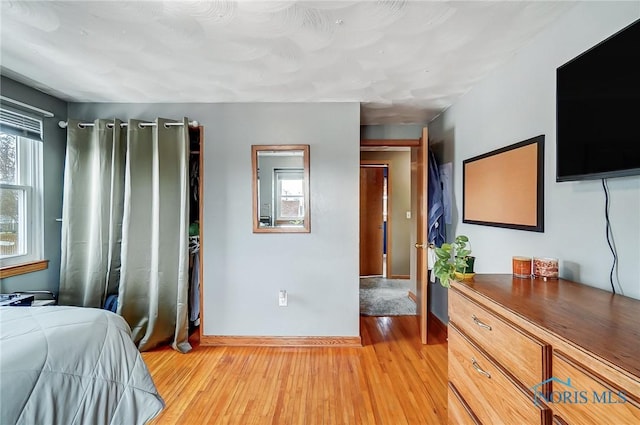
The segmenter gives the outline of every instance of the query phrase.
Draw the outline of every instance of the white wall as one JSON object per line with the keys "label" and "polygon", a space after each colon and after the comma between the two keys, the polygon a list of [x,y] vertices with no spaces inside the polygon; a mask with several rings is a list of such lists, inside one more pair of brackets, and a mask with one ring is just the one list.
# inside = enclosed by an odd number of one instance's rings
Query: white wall
{"label": "white wall", "polygon": [[[199,121],[205,128],[204,144],[204,214],[202,218],[204,281],[204,334],[210,335],[277,336],[359,336],[359,263],[358,259],[359,215],[359,104],[353,103],[278,104],[261,103],[257,104],[71,104],[69,117],[84,119],[110,117],[151,119],[159,115],[170,118],[186,116]],[[311,234],[256,234],[252,233],[251,144],[310,144]],[[288,291],[289,307],[278,307],[278,292],[281,288]]]}
{"label": "white wall", "polygon": [[[465,234],[470,237],[476,259],[476,271],[483,273],[510,273],[512,255],[559,257],[562,277],[610,291],[609,276],[612,260],[605,237],[604,194],[600,181],[555,183],[555,76],[556,68],[629,24],[640,17],[640,2],[581,2],[518,53],[509,63],[473,89],[429,125],[431,142],[440,153],[442,161],[454,160],[454,180],[457,224],[447,235]],[[545,134],[545,233],[539,233],[495,228],[461,223],[462,187],[462,160],[533,137]],[[611,221],[619,257],[619,277],[624,295],[640,299],[640,177],[609,179],[611,194]],[[440,296],[446,299],[446,292]]]}

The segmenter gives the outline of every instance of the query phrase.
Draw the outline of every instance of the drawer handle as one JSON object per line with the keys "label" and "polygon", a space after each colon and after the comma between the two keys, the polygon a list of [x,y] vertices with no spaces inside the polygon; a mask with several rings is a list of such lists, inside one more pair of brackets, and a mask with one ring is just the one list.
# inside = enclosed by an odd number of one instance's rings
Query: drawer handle
{"label": "drawer handle", "polygon": [[474,315],[472,315],[472,318],[475,324],[476,324],[480,327],[485,328],[489,330],[492,330],[491,326],[484,323],[480,320]]}
{"label": "drawer handle", "polygon": [[479,373],[487,377],[487,378],[491,378],[491,374],[481,368],[476,360],[472,356],[471,361],[472,359],[472,364],[475,370]]}

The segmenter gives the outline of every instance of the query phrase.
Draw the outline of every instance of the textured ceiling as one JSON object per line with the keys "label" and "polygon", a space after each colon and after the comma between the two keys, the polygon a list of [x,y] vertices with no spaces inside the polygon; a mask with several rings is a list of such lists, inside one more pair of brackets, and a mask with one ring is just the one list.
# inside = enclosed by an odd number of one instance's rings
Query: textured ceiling
{"label": "textured ceiling", "polygon": [[345,1],[132,1],[126,2],[104,1],[1,1],[1,62],[3,74],[66,100],[80,102],[361,102],[363,124],[427,123],[499,65],[507,61],[534,35],[573,5],[569,2]]}

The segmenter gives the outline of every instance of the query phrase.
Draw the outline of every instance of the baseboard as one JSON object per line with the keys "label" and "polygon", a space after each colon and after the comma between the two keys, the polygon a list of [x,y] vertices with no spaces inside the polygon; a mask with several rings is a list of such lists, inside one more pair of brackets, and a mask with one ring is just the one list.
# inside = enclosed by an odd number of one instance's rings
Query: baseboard
{"label": "baseboard", "polygon": [[[448,333],[448,329],[447,325],[443,323],[440,319],[431,312],[428,312],[428,321],[447,337]],[[417,303],[417,299],[416,294],[409,290],[408,294],[409,298],[413,300],[413,301]]]}
{"label": "baseboard", "polygon": [[428,312],[428,320],[440,331],[446,336],[448,336],[448,326],[445,324],[436,316],[431,312]]}
{"label": "baseboard", "polygon": [[262,337],[240,336],[230,336],[202,335],[200,338],[200,345],[205,346],[255,346],[278,347],[362,347],[361,336],[351,337]]}
{"label": "baseboard", "polygon": [[396,274],[393,274],[388,277],[390,279],[410,279],[410,275],[400,274],[394,275]]}
{"label": "baseboard", "polygon": [[415,293],[411,291],[408,291],[408,297],[417,304],[417,297]]}

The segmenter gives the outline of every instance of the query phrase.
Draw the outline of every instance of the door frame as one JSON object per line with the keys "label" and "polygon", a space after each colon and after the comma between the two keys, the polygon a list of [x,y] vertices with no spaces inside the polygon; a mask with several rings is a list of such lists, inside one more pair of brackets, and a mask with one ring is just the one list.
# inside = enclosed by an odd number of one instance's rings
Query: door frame
{"label": "door frame", "polygon": [[415,148],[416,154],[416,201],[417,205],[416,230],[416,262],[415,267],[416,273],[417,309],[421,343],[428,344],[428,323],[430,312],[428,294],[429,290],[427,252],[428,242],[428,135],[428,130],[425,126],[422,131],[422,136],[419,140],[419,145]]}
{"label": "door frame", "polygon": [[390,218],[392,209],[391,204],[391,188],[390,184],[391,178],[391,165],[389,161],[385,160],[364,160],[360,159],[360,168],[368,166],[379,166],[387,168],[387,189],[386,193],[387,199],[386,203],[387,209],[387,214],[386,241],[387,253],[385,261],[385,266],[386,274],[383,276],[389,279],[391,267],[391,246],[390,242],[391,228],[392,227]]}
{"label": "door frame", "polygon": [[[427,224],[428,215],[425,201],[427,200],[428,180],[428,129],[424,126],[420,139],[362,139],[360,145],[362,147],[410,147],[412,152],[412,159],[415,153],[416,161],[416,192],[417,212],[415,221],[416,229],[416,260],[412,267],[412,273],[415,269],[416,289],[417,317],[421,342],[426,345],[428,341],[428,317],[430,313],[428,294],[428,284],[427,259],[426,251],[428,242],[427,236],[428,222]],[[423,208],[419,208],[421,203]]]}

